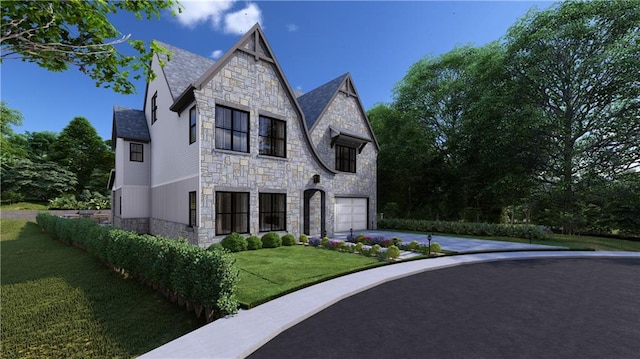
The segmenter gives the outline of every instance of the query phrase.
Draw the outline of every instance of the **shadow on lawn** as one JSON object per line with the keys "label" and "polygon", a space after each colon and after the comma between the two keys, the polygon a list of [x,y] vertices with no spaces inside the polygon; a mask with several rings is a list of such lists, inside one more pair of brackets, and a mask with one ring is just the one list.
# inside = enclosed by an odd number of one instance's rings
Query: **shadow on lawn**
{"label": "shadow on lawn", "polygon": [[111,271],[98,260],[82,250],[55,240],[43,233],[35,223],[28,222],[20,229],[16,239],[2,240],[2,286],[24,283],[52,277],[64,280],[69,286],[80,290],[88,303],[93,317],[107,336],[129,355],[139,355],[195,329],[205,323],[193,315],[182,310],[154,291],[132,280],[126,280],[116,273]]}

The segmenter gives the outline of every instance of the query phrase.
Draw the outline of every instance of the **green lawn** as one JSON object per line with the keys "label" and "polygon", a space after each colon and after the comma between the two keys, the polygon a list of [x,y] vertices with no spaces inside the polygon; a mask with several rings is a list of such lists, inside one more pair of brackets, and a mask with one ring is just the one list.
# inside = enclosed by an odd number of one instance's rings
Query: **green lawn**
{"label": "green lawn", "polygon": [[240,272],[240,277],[238,285],[237,298],[244,307],[251,307],[301,288],[341,275],[384,264],[376,259],[362,256],[297,245],[288,247],[281,247],[273,249],[264,249],[234,253]]}
{"label": "green lawn", "polygon": [[192,313],[187,313],[156,293],[136,282],[125,280],[104,266],[84,251],[58,242],[43,234],[34,222],[1,219],[1,249],[2,358],[80,357],[135,357],[199,327],[201,323]]}
{"label": "green lawn", "polygon": [[43,202],[17,202],[19,203],[7,204],[0,204],[0,210],[14,211],[17,210],[48,210],[48,204]]}

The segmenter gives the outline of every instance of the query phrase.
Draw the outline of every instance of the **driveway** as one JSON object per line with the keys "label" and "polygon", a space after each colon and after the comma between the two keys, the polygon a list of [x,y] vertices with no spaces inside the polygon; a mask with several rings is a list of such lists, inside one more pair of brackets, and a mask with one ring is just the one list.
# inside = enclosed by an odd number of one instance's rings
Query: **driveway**
{"label": "driveway", "polygon": [[[432,243],[436,242],[440,244],[442,249],[459,252],[476,252],[481,251],[512,250],[534,250],[557,249],[562,247],[532,244],[508,242],[446,236],[432,235]],[[389,238],[393,237],[397,237],[403,240],[403,243],[409,243],[415,240],[420,243],[427,243],[427,235],[423,234],[400,232],[381,230],[364,230],[362,231],[354,231],[354,234],[362,233],[369,236],[384,236]],[[335,234],[333,238],[345,240],[350,232],[341,232]]]}

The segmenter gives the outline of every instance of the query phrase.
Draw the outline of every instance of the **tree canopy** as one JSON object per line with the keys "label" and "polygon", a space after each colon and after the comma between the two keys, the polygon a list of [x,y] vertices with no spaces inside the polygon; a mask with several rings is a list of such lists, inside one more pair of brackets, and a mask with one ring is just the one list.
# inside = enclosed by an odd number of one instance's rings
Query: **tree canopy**
{"label": "tree canopy", "polygon": [[[0,28],[0,61],[15,59],[34,63],[51,71],[65,71],[72,65],[95,80],[97,86],[112,87],[114,91],[125,94],[134,93],[135,89],[129,78],[132,70],[136,79],[144,77],[151,79],[155,76],[149,66],[153,52],[167,52],[164,48],[152,42],[147,46],[142,40],[132,40],[130,34],[122,35],[109,20],[109,15],[122,11],[132,12],[138,19],[148,19],[159,18],[162,10],[175,9],[178,5],[177,0],[145,1],[122,0],[112,1],[90,1],[78,0],[56,1],[16,1],[4,0],[0,2],[2,17]],[[127,42],[138,54],[129,56],[115,47]]]}
{"label": "tree canopy", "polygon": [[[502,40],[480,47],[462,46],[436,57],[425,57],[410,67],[406,75],[394,88],[394,101],[387,105],[378,105],[368,112],[380,143],[379,166],[379,197],[382,210],[390,203],[397,208],[400,215],[434,219],[481,221],[532,220],[568,232],[591,230],[621,230],[634,221],[612,221],[615,206],[627,207],[629,214],[638,212],[636,196],[612,196],[612,188],[625,193],[636,186],[640,155],[640,17],[640,3],[631,1],[609,2],[572,2],[555,4],[546,10],[532,10],[511,27]],[[404,153],[420,154],[404,161]],[[420,188],[420,193],[406,194],[412,188]]]}

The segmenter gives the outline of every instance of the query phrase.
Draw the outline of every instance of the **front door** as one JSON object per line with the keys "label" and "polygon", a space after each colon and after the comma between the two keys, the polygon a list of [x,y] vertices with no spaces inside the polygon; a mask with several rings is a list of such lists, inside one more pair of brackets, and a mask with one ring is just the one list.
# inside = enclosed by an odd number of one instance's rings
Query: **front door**
{"label": "front door", "polygon": [[304,210],[303,229],[305,234],[312,236],[318,236],[322,237],[326,235],[325,220],[325,192],[318,189],[309,189],[304,191]]}

